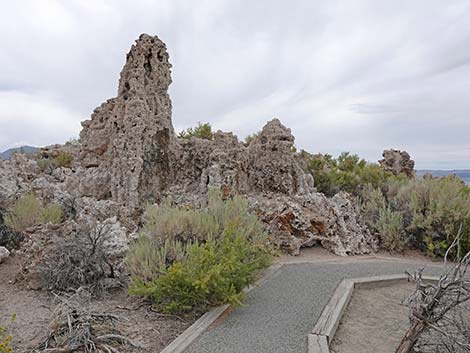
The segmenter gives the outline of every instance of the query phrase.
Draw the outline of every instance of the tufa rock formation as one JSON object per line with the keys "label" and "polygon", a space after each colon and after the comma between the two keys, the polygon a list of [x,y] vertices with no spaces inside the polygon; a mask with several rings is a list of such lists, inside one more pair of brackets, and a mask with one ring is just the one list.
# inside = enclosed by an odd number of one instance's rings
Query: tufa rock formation
{"label": "tufa rock formation", "polygon": [[[118,96],[105,102],[92,113],[91,120],[84,121],[80,146],[54,146],[41,152],[52,156],[65,149],[75,157],[71,168],[60,167],[47,172],[41,171],[35,160],[15,157],[10,161],[0,161],[0,205],[9,204],[22,193],[33,191],[45,200],[59,202],[68,218],[77,223],[72,229],[91,222],[98,224],[116,224],[113,228],[118,247],[124,248],[138,228],[145,202],[159,202],[169,195],[177,204],[203,205],[209,187],[221,188],[226,196],[236,193],[244,195],[249,201],[252,208],[267,225],[273,242],[293,254],[298,254],[301,247],[318,243],[338,255],[364,254],[376,250],[377,241],[364,226],[355,203],[347,193],[340,193],[331,199],[316,191],[312,176],[304,171],[292,151],[294,140],[291,131],[277,119],[268,122],[248,146],[238,141],[234,134],[217,131],[212,141],[195,138],[178,140],[174,133],[171,118],[171,102],[167,92],[171,81],[169,60],[165,44],[156,37],[142,34],[132,47],[120,76]],[[33,248],[36,237],[30,236],[27,247]],[[50,229],[42,227],[37,233],[47,233]],[[32,271],[35,265],[33,260],[27,270]]]}
{"label": "tufa rock formation", "polygon": [[389,150],[384,150],[382,155],[384,158],[378,162],[385,170],[390,172],[395,175],[404,174],[409,178],[413,178],[415,174],[414,169],[415,162],[411,158],[408,152],[397,150],[391,149]]}
{"label": "tufa rock formation", "polygon": [[171,66],[169,62],[165,44],[156,37],[142,34],[128,53],[126,63],[121,73],[117,97],[107,101],[94,111],[90,120],[82,122],[83,129],[80,135],[82,144],[81,161],[86,170],[80,190],[88,196],[95,196],[99,199],[108,198],[136,209],[144,201],[160,201],[162,192],[173,178],[172,165],[170,161],[170,150],[175,138],[171,118],[171,101],[167,92],[171,82],[170,71]]}

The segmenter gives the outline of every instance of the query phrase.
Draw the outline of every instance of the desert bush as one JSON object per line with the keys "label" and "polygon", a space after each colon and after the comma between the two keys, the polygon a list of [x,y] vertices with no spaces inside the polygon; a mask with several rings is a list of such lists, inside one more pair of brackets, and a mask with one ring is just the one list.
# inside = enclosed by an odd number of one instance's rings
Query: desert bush
{"label": "desert bush", "polygon": [[307,160],[305,169],[313,175],[315,181],[315,185],[318,190],[328,196],[332,196],[341,190],[355,194],[359,194],[361,188],[369,183],[373,186],[382,188],[390,178],[395,178],[392,173],[387,172],[377,164],[369,163],[355,155],[345,152],[341,154],[336,159],[329,154],[321,155],[311,155],[301,151],[302,158]]}
{"label": "desert bush", "polygon": [[163,244],[161,242],[142,234],[136,241],[130,249],[127,256],[127,265],[134,278],[138,279],[139,282],[146,283],[152,282],[156,278],[164,274],[166,270],[172,263],[183,260],[186,256],[188,251],[187,246],[182,243],[181,241],[172,239],[166,239]]}
{"label": "desert bush", "polygon": [[[0,353],[11,353],[13,352],[13,348],[11,347],[11,343],[13,339],[13,335],[9,332],[9,328],[7,327],[0,326]],[[11,315],[11,323],[13,323],[16,319],[16,314]]]}
{"label": "desert bush", "polygon": [[61,167],[70,168],[73,160],[73,156],[70,153],[66,152],[62,152],[57,155],[57,156],[53,158],[54,165],[57,167]]}
{"label": "desert bush", "polygon": [[371,232],[378,234],[378,226],[377,226],[381,211],[386,208],[387,202],[385,197],[381,190],[375,188],[370,184],[366,184],[363,189],[360,196],[361,206],[361,211],[362,217]]}
{"label": "desert bush", "polygon": [[152,282],[135,282],[132,288],[131,293],[150,297],[167,312],[178,313],[192,311],[205,311],[207,307],[226,303],[241,304],[243,297],[243,288],[253,283],[256,271],[269,265],[270,258],[267,252],[258,246],[253,244],[243,236],[231,234],[227,234],[218,241],[212,240],[204,244],[195,243],[188,247],[187,256],[181,261],[176,261],[161,275]]}
{"label": "desert bush", "polygon": [[220,191],[211,188],[208,192],[208,203],[206,208],[200,209],[178,207],[174,207],[169,200],[165,200],[160,206],[154,205],[148,206],[144,215],[144,225],[141,233],[157,242],[161,246],[167,239],[180,241],[184,243],[191,243],[197,241],[203,242],[212,239],[216,239],[221,236],[228,227],[235,225],[239,228],[239,232],[255,243],[266,242],[266,234],[264,225],[260,222],[257,216],[249,211],[249,206],[247,200],[237,194],[232,198],[227,200],[223,200]]}
{"label": "desert bush", "polygon": [[197,126],[193,128],[191,127],[182,131],[178,134],[178,137],[184,139],[188,139],[194,137],[203,139],[212,140],[213,138],[213,134],[211,125],[208,123],[204,123],[198,122]]}
{"label": "desert bush", "polygon": [[[384,191],[370,186],[364,189],[361,196],[362,202],[362,213],[369,228],[378,234],[382,231],[387,230],[387,234],[396,233],[398,220],[401,219],[403,233],[409,245],[427,251],[430,256],[443,256],[449,245],[453,240],[459,226],[463,224],[462,235],[459,245],[461,251],[470,251],[470,195],[461,180],[455,177],[446,177],[438,179],[423,179],[405,180],[389,179]],[[377,217],[378,211],[383,213],[380,225]],[[388,222],[388,227],[384,224]]]}
{"label": "desert bush", "polygon": [[81,287],[86,287],[96,293],[100,292],[103,288],[103,280],[107,278],[115,278],[115,273],[114,268],[109,259],[110,255],[105,243],[109,240],[109,230],[105,225],[97,224],[84,227],[78,231],[60,238],[55,239],[54,243],[40,264],[39,271],[42,281],[44,287],[50,290],[67,291],[75,290]]}
{"label": "desert bush", "polygon": [[242,298],[242,289],[253,281],[256,271],[268,265],[271,253],[264,226],[255,215],[249,212],[247,201],[239,196],[223,201],[220,192],[210,189],[207,207],[201,209],[181,208],[172,206],[168,201],[161,206],[149,206],[144,217],[145,224],[139,238],[130,248],[126,261],[132,278],[131,293],[152,298],[163,310],[171,312],[204,311],[208,306],[224,303],[239,303]]}
{"label": "desert bush", "polygon": [[31,193],[28,193],[19,198],[14,205],[8,212],[5,217],[5,224],[10,228],[16,231],[23,231],[32,226],[49,223],[57,224],[61,222],[62,216],[62,211],[60,206],[55,203],[46,206]]}
{"label": "desert bush", "polygon": [[400,212],[393,211],[387,207],[380,210],[379,215],[377,222],[377,232],[380,234],[381,246],[390,251],[396,251],[400,252],[403,251],[407,243],[404,236],[403,229],[403,218]]}
{"label": "desert bush", "polygon": [[52,158],[48,155],[43,155],[36,161],[39,168],[42,172],[50,174],[55,169],[59,167],[70,168],[73,161],[73,157],[70,153],[66,152],[60,152],[58,155]]}

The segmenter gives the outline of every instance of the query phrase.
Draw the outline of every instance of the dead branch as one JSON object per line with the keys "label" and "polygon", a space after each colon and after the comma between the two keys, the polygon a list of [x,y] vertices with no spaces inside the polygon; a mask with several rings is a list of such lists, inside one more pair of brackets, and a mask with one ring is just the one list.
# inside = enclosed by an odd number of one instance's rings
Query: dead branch
{"label": "dead branch", "polygon": [[[418,341],[427,336],[440,336],[439,340],[433,340],[433,342],[420,342],[421,346],[426,347],[424,352],[447,352],[451,353],[464,352],[470,352],[470,329],[469,318],[465,319],[461,313],[466,303],[470,303],[470,279],[467,273],[470,262],[470,251],[460,259],[460,244],[462,228],[461,224],[457,236],[447,250],[444,259],[445,270],[436,283],[426,282],[423,278],[423,269],[409,275],[410,279],[416,283],[416,289],[409,299],[411,325],[401,341],[396,353],[411,353]],[[448,265],[448,256],[457,246],[457,261]]]}
{"label": "dead branch", "polygon": [[87,353],[119,353],[118,347],[125,345],[134,348],[143,348],[141,346],[122,334],[116,327],[116,323],[122,319],[114,314],[102,312],[95,312],[91,310],[89,305],[90,295],[88,291],[82,289],[71,295],[55,296],[59,303],[54,311],[52,320],[50,326],[51,330],[47,338],[31,353],[64,353],[80,351]]}

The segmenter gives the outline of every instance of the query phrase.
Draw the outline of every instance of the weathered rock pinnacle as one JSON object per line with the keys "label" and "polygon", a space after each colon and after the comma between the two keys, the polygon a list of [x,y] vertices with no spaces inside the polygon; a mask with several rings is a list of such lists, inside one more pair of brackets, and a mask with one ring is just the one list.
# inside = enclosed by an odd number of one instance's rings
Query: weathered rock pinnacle
{"label": "weathered rock pinnacle", "polygon": [[127,60],[120,76],[118,96],[109,100],[96,109],[89,120],[82,123],[83,129],[80,135],[82,143],[81,160],[87,171],[82,177],[80,186],[82,193],[102,199],[108,198],[136,209],[143,200],[151,201],[160,200],[161,192],[167,185],[172,176],[170,157],[170,144],[175,140],[171,118],[171,101],[167,91],[171,82],[169,57],[164,43],[157,37],[142,34],[127,55]]}

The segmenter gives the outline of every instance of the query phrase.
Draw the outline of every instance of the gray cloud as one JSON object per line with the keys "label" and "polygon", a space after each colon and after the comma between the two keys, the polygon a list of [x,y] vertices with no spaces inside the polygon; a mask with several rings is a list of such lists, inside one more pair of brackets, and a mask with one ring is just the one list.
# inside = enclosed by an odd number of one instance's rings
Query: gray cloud
{"label": "gray cloud", "polygon": [[370,160],[378,160],[382,150],[391,147],[409,150],[420,168],[470,168],[470,102],[468,95],[470,84],[470,6],[467,0],[454,1],[420,0],[411,2],[360,0],[352,2],[336,1],[209,1],[195,2],[174,0],[149,1],[25,0],[5,3],[0,14],[0,150],[18,144],[42,145],[64,141],[79,134],[80,125],[102,101],[115,95],[119,73],[131,44],[143,32],[157,35],[167,43],[173,68],[173,82],[170,92],[173,102],[173,120],[176,128],[181,129],[201,121],[208,121],[216,128],[233,131],[241,137],[260,129],[267,119],[278,117],[295,133],[297,146],[315,152],[339,153],[347,149]]}

